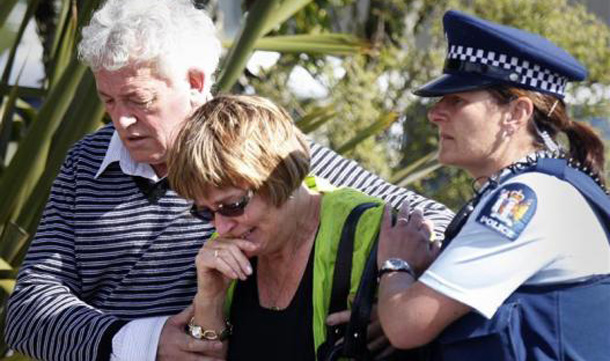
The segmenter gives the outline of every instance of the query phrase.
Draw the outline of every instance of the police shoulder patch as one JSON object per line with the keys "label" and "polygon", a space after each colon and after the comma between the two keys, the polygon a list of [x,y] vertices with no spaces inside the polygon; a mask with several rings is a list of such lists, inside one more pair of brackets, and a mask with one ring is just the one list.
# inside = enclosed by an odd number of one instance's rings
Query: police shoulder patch
{"label": "police shoulder patch", "polygon": [[535,192],[525,184],[519,183],[512,183],[501,187],[496,191],[483,207],[476,220],[479,223],[501,234],[511,240],[515,240],[521,233],[530,221],[536,211],[537,199]]}

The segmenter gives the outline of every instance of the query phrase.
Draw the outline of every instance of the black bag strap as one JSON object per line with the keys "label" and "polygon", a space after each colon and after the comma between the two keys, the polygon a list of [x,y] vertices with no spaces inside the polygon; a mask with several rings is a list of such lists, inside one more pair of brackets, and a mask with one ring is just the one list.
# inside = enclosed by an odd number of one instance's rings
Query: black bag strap
{"label": "black bag strap", "polygon": [[369,323],[377,289],[377,277],[378,273],[377,264],[377,253],[378,243],[376,239],[366,262],[358,289],[354,299],[350,320],[347,326],[344,338],[343,355],[349,357],[355,357],[359,356],[359,359],[372,359],[367,346],[367,328]]}
{"label": "black bag strap", "polygon": [[347,298],[349,293],[351,277],[352,262],[354,247],[354,238],[356,229],[360,216],[368,209],[378,205],[375,203],[363,203],[354,208],[348,216],[345,222],[342,232],[338,247],[333,277],[333,287],[331,293],[331,298],[329,310],[329,314],[345,310]]}
{"label": "black bag strap", "polygon": [[[354,248],[354,238],[357,225],[361,215],[367,210],[378,205],[378,203],[369,202],[358,205],[349,214],[344,224],[339,242],[334,270],[333,279],[329,309],[329,314],[345,310],[349,293],[351,280],[352,260]],[[334,345],[345,334],[346,324],[335,326],[327,326],[326,333],[326,341],[318,348],[318,360],[328,360],[335,359],[334,356],[330,356]]]}
{"label": "black bag strap", "polygon": [[457,235],[465,224],[475,207],[479,197],[477,196],[469,201],[467,204],[462,207],[454,217],[445,230],[445,235],[444,240],[441,246],[441,250],[444,250]]}

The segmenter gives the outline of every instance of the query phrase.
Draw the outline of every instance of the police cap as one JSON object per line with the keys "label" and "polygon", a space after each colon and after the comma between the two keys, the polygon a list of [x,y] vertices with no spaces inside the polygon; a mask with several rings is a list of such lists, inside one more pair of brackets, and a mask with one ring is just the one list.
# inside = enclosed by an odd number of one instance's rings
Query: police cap
{"label": "police cap", "polygon": [[500,84],[529,89],[563,98],[567,82],[584,80],[588,74],[585,67],[565,51],[548,40],[536,34],[484,20],[455,10],[450,10],[444,15],[443,23],[448,43],[448,52],[443,71],[443,75],[414,91],[416,95],[424,97],[434,97],[452,93],[479,89]]}

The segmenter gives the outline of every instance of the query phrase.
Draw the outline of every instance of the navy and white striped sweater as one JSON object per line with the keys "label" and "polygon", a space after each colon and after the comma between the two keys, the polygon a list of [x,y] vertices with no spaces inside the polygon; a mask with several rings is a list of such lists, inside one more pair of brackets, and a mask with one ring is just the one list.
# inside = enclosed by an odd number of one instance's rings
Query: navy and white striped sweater
{"label": "navy and white striped sweater", "polygon": [[[190,203],[180,198],[171,189],[154,205],[142,194],[131,177],[122,173],[117,163],[112,163],[96,180],[96,174],[104,158],[114,128],[110,125],[83,139],[72,148],[55,181],[38,230],[19,273],[16,287],[9,301],[5,339],[13,349],[35,358],[45,360],[108,360],[110,352],[112,337],[127,321],[138,318],[177,314],[189,305],[196,291],[195,255],[214,229],[189,215]],[[445,228],[453,214],[441,204],[426,199],[412,192],[393,186],[326,148],[312,143],[312,172],[331,181],[334,185],[348,185],[382,198],[396,206],[407,200],[414,206],[424,207],[425,215],[435,222],[437,234]]]}

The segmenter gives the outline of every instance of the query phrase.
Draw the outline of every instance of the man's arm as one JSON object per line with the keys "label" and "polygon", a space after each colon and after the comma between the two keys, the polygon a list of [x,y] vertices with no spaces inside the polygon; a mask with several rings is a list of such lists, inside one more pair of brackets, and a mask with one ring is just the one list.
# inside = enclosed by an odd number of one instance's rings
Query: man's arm
{"label": "man's arm", "polygon": [[112,337],[125,322],[106,314],[83,301],[80,297],[81,284],[74,244],[73,212],[75,183],[72,161],[70,155],[55,181],[38,230],[18,275],[16,287],[8,302],[5,336],[7,343],[14,349],[36,359],[62,361],[108,359],[111,347]]}
{"label": "man's arm", "polygon": [[186,333],[185,328],[193,315],[193,310],[191,306],[181,312],[171,317],[164,316],[132,320],[121,329],[113,338],[113,349],[110,361],[171,361],[178,360],[219,361],[223,360],[206,355],[219,353],[223,346],[222,342],[196,339]]}
{"label": "man's arm", "polygon": [[455,214],[442,204],[424,197],[416,193],[389,183],[376,175],[365,170],[355,162],[344,158],[333,151],[316,143],[310,142],[312,156],[311,167],[314,174],[330,181],[334,186],[348,186],[359,190],[372,196],[378,197],[391,204],[396,209],[405,201],[409,202],[411,210],[421,209],[426,219],[434,223],[435,238],[441,241],[444,237],[443,232]]}

